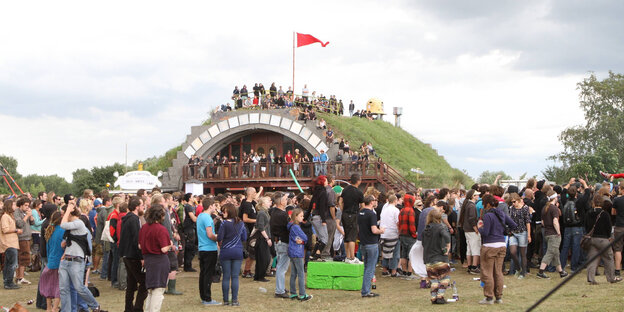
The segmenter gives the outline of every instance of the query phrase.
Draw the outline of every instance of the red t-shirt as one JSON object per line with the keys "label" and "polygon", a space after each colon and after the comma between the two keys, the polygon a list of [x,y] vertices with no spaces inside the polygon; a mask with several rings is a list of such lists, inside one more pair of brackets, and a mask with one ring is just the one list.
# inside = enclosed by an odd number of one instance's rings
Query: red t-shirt
{"label": "red t-shirt", "polygon": [[144,254],[154,254],[159,255],[163,254],[161,248],[170,245],[170,240],[169,235],[167,229],[163,225],[156,223],[151,224],[145,223],[141,228],[139,232],[139,244],[143,255]]}
{"label": "red t-shirt", "polygon": [[291,163],[293,162],[293,158],[292,154],[287,154],[283,157],[285,158],[285,162],[287,163]]}
{"label": "red t-shirt", "polygon": [[201,204],[196,207],[195,215],[198,216],[200,215],[203,210],[203,206]]}

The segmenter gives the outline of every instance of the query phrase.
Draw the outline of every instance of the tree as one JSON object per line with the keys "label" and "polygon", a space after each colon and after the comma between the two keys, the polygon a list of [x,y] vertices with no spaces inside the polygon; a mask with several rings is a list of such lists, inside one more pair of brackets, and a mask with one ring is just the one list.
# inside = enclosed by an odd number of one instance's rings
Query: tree
{"label": "tree", "polygon": [[[561,169],[571,176],[586,176],[592,180],[602,180],[599,174],[600,170],[608,172],[620,172],[624,166],[624,153],[617,153],[624,149],[624,75],[609,72],[609,77],[599,81],[594,73],[576,85],[580,92],[580,106],[584,113],[585,124],[571,127],[561,132],[559,139],[564,147],[563,151],[549,158],[562,164]],[[555,173],[550,167],[548,174]]]}
{"label": "tree", "polygon": [[483,184],[490,184],[494,183],[495,179],[499,175],[502,177],[498,180],[507,180],[512,179],[511,176],[510,176],[503,171],[489,171],[485,170],[487,171],[482,172],[479,177],[478,176],[477,182]]}

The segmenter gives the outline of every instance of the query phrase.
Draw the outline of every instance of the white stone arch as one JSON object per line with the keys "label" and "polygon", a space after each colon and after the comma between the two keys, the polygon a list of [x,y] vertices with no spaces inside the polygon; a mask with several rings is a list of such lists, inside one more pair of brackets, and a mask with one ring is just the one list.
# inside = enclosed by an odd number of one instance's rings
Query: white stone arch
{"label": "white stone arch", "polygon": [[328,151],[328,148],[324,141],[324,138],[320,137],[302,123],[287,117],[274,114],[259,112],[251,112],[237,115],[221,121],[203,130],[194,138],[190,138],[188,146],[183,151],[188,159],[195,154],[200,155],[213,154],[229,143],[231,138],[245,134],[252,133],[256,130],[265,130],[279,133],[292,139],[304,147],[310,153],[320,153],[321,150]]}

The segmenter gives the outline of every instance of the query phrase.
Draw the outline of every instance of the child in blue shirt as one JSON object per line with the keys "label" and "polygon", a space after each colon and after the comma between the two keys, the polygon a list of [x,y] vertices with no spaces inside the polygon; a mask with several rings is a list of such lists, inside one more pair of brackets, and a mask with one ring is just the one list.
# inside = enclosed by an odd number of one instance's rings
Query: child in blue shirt
{"label": "child in blue shirt", "polygon": [[[307,295],[305,291],[304,261],[305,251],[305,245],[308,239],[306,235],[301,228],[299,224],[303,221],[303,209],[297,208],[292,211],[291,220],[287,227],[289,231],[289,238],[288,253],[292,266],[291,265],[290,287],[291,299],[297,298],[302,301],[306,301],[312,299],[312,295]],[[297,297],[296,280],[299,279],[298,283],[299,285],[299,295]]]}

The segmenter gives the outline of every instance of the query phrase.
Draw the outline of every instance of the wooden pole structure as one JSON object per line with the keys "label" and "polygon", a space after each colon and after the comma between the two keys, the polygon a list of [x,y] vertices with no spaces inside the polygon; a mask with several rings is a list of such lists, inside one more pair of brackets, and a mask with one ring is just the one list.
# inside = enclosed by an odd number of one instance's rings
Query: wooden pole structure
{"label": "wooden pole structure", "polygon": [[295,52],[296,46],[295,42],[296,38],[296,34],[297,33],[293,32],[293,71],[292,84],[292,88],[293,98],[291,99],[294,103],[295,93]]}

